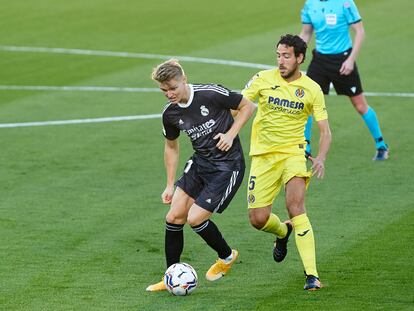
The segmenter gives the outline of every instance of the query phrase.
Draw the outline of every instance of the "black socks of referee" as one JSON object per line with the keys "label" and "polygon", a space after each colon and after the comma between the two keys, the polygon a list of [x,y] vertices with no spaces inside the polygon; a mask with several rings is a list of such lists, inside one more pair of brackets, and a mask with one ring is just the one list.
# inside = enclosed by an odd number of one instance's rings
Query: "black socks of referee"
{"label": "black socks of referee", "polygon": [[206,220],[206,221],[196,226],[192,227],[193,230],[204,239],[205,242],[218,253],[219,258],[224,259],[232,254],[232,250],[222,236],[217,226],[210,220]]}
{"label": "black socks of referee", "polygon": [[184,224],[173,224],[166,222],[165,239],[165,249],[166,261],[167,267],[171,266],[172,264],[180,262],[180,257],[183,250],[184,240],[183,230]]}

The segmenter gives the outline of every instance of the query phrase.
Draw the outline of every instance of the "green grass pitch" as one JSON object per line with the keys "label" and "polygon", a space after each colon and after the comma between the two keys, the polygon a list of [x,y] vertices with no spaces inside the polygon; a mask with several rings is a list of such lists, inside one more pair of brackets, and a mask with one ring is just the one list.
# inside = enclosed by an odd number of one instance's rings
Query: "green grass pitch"
{"label": "green grass pitch", "polygon": [[[318,267],[325,289],[310,293],[302,290],[304,280],[302,267],[293,239],[289,244],[289,255],[283,264],[274,263],[271,255],[272,237],[254,230],[248,223],[245,199],[246,182],[224,214],[214,219],[231,245],[240,250],[240,258],[228,276],[213,284],[204,279],[205,272],[215,259],[215,254],[186,226],[183,260],[193,265],[200,276],[199,288],[189,297],[174,297],[166,293],[146,293],[146,286],[160,279],[165,268],[163,251],[164,219],[168,206],[161,204],[160,195],[164,188],[163,145],[160,119],[32,127],[0,128],[0,310],[341,310],[413,310],[414,173],[413,168],[414,141],[413,136],[414,98],[407,96],[368,96],[369,104],[376,109],[384,135],[391,148],[391,160],[373,164],[374,145],[361,119],[345,97],[331,96],[326,98],[334,140],[326,165],[326,175],[323,181],[313,180],[308,192],[306,206],[315,231]],[[299,32],[302,1],[198,1],[124,0],[54,1],[50,0],[16,1],[0,0],[0,46],[42,47],[202,57],[273,65],[275,61],[274,46],[281,34]],[[153,114],[160,114],[166,102],[161,93],[9,90],[1,86],[49,86],[156,87],[149,77],[152,69],[161,59],[5,51],[0,48],[0,123],[35,122]],[[365,91],[384,93],[414,93],[412,78],[412,12],[414,8],[411,0],[358,0],[358,5],[363,18],[367,36],[358,60]],[[182,61],[191,82],[216,82],[239,91],[258,69]],[[191,150],[186,138],[182,136],[180,171]],[[284,219],[286,215],[283,199],[277,198],[273,210]],[[250,124],[241,134],[247,156]]]}

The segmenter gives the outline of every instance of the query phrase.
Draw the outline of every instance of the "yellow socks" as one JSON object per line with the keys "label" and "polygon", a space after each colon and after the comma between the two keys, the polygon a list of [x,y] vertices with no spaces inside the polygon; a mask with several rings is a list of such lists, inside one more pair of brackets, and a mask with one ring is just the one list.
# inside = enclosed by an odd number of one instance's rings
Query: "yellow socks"
{"label": "yellow socks", "polygon": [[269,218],[265,225],[259,230],[266,232],[272,233],[276,235],[277,237],[282,238],[286,236],[287,232],[287,228],[286,224],[282,223],[278,217],[274,213],[270,214]]}
{"label": "yellow socks", "polygon": [[295,237],[296,245],[303,263],[305,271],[307,275],[313,275],[318,277],[318,273],[316,267],[316,261],[314,236],[312,227],[310,222],[306,214],[302,214],[292,218],[292,222],[295,230]]}

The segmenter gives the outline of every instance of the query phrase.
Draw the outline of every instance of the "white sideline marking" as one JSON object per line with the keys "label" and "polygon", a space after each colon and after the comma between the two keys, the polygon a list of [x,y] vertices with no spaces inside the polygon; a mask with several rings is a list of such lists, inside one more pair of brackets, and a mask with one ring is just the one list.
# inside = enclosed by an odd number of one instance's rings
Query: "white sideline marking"
{"label": "white sideline marking", "polygon": [[12,90],[35,91],[75,91],[98,92],[160,92],[159,88],[145,88],[123,87],[116,87],[94,86],[36,86],[14,85],[0,85],[0,90]]}
{"label": "white sideline marking", "polygon": [[107,122],[122,121],[129,121],[133,120],[152,119],[160,118],[162,114],[149,114],[151,115],[146,115],[124,116],[116,117],[94,118],[85,119],[63,120],[52,121],[36,122],[10,123],[0,123],[0,128],[6,128],[27,127],[37,126],[60,125],[72,124],[95,123]]}
{"label": "white sideline marking", "polygon": [[[135,93],[146,92],[160,92],[159,88],[152,88],[116,87],[94,86],[35,86],[13,85],[0,85],[0,90],[12,90],[35,91],[74,91],[97,92],[131,92]],[[414,93],[403,93],[399,92],[395,93],[387,92],[364,92],[364,96],[373,97],[377,96],[380,97],[414,97]],[[336,93],[330,93],[331,96],[336,96]],[[242,90],[234,90],[239,92]]]}
{"label": "white sideline marking", "polygon": [[184,56],[170,55],[166,55],[143,53],[119,52],[114,51],[92,50],[74,49],[58,48],[38,47],[16,46],[8,46],[0,45],[0,51],[23,52],[48,53],[63,54],[84,55],[129,58],[152,59],[159,59],[166,60],[172,58],[176,58],[183,61],[212,64],[227,65],[241,67],[265,69],[270,69],[274,67],[269,65],[230,60],[226,60],[198,57]]}
{"label": "white sideline marking", "polygon": [[367,96],[373,96],[390,97],[414,97],[414,93],[393,93],[387,92],[383,93],[377,92],[364,92],[364,95]]}
{"label": "white sideline marking", "polygon": [[[270,69],[275,67],[270,65],[227,60],[185,56],[178,56],[154,54],[122,52],[95,50],[70,49],[62,48],[33,47],[21,46],[6,46],[0,45],[0,51],[21,52],[49,53],[62,54],[85,55],[130,58],[159,59],[164,59],[177,58],[183,61],[213,64],[226,65],[241,67],[264,69]],[[16,90],[39,91],[83,91],[106,92],[159,92],[159,88],[143,88],[121,87],[85,86],[29,86],[7,85],[0,85],[0,90]],[[150,115],[143,115],[116,117],[96,118],[35,122],[11,123],[0,123],[0,128],[9,128],[35,126],[60,125],[70,124],[93,123],[121,121],[161,118],[161,114],[154,114]],[[414,97],[414,93],[395,93],[363,92],[367,96],[400,97]]]}

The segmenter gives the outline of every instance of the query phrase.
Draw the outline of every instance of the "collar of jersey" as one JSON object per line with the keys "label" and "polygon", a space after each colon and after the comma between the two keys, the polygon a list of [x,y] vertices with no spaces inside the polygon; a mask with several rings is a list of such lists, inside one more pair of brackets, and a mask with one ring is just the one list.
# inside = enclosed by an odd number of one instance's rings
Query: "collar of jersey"
{"label": "collar of jersey", "polygon": [[190,106],[193,100],[194,95],[194,91],[193,86],[192,84],[188,84],[190,88],[190,95],[189,99],[187,103],[178,103],[178,106],[181,108],[186,108]]}

